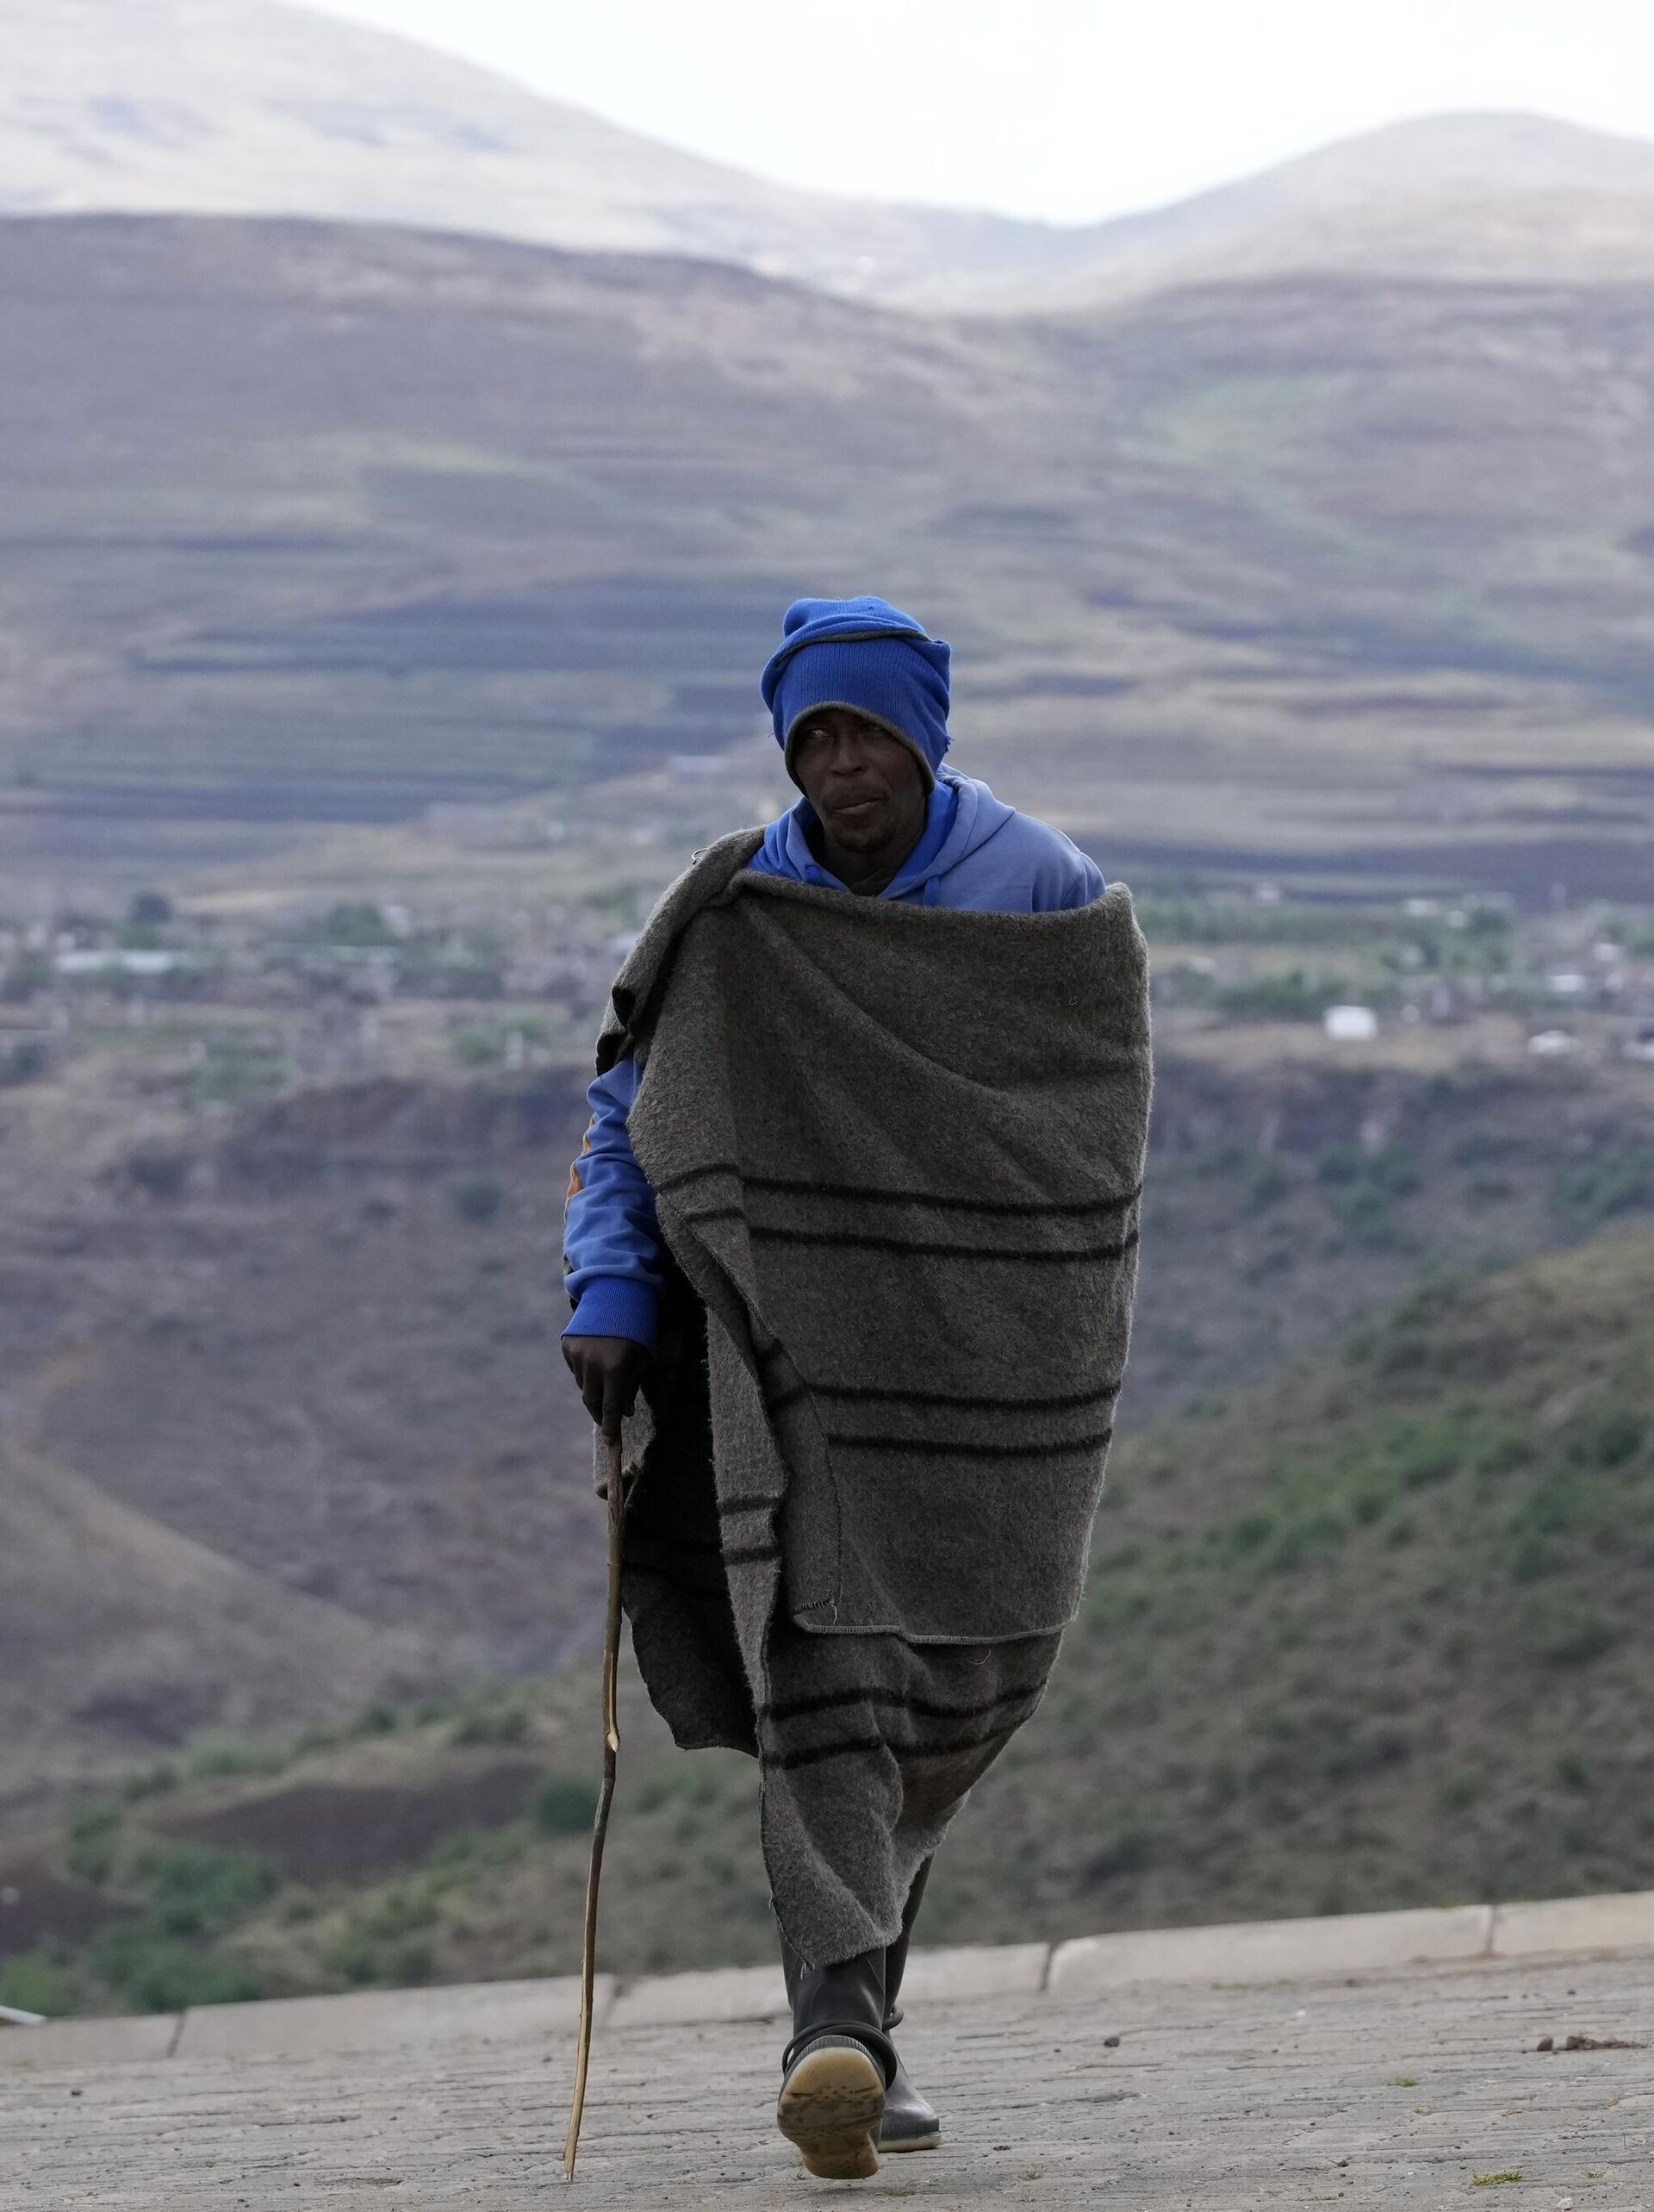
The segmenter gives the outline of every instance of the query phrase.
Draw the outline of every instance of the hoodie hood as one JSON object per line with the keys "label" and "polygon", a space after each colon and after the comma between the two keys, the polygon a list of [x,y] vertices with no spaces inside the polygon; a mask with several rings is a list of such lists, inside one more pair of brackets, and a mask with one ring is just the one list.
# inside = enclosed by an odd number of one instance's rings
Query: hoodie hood
{"label": "hoodie hood", "polygon": [[[906,899],[933,907],[956,903],[942,894],[943,881],[955,868],[979,853],[1016,816],[1014,809],[997,800],[986,784],[943,767],[928,801],[926,826],[894,879],[878,896],[886,899]],[[765,873],[842,888],[838,880],[820,866],[810,850],[807,834],[816,818],[808,799],[803,799],[768,828],[763,845],[750,864]]]}

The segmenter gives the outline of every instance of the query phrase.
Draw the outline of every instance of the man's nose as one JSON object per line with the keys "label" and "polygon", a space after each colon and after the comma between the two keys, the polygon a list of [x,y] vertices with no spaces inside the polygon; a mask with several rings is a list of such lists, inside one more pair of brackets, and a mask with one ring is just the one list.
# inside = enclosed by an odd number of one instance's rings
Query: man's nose
{"label": "man's nose", "polygon": [[866,766],[865,750],[857,733],[840,732],[832,738],[827,764],[829,772],[836,776],[846,777],[859,775]]}

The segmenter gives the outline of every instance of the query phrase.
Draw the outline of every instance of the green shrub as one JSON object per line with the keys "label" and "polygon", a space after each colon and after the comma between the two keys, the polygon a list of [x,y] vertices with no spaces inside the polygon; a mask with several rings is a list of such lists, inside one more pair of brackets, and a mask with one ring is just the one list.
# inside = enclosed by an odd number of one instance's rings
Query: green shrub
{"label": "green shrub", "polygon": [[1406,1731],[1394,1723],[1379,1723],[1358,1729],[1328,1752],[1323,1770],[1328,1780],[1343,1780],[1384,1770],[1404,1762],[1411,1755],[1412,1743]]}
{"label": "green shrub", "polygon": [[477,1705],[462,1713],[451,1729],[451,1741],[457,1746],[519,1743],[528,1734],[529,1717],[526,1708],[518,1704],[488,1704]]}
{"label": "green shrub", "polygon": [[74,2009],[70,1985],[56,1957],[46,1947],[40,1947],[0,1963],[0,2004],[48,2016],[62,2016]]}
{"label": "green shrub", "polygon": [[0,1087],[20,1087],[37,1080],[46,1072],[51,1055],[44,1039],[26,1037],[11,1041],[0,1049]]}
{"label": "green shrub", "polygon": [[1509,1528],[1519,1539],[1554,1537],[1580,1534],[1594,1523],[1601,1509],[1601,1502],[1575,1471],[1554,1467],[1539,1477],[1514,1506],[1509,1517]]}
{"label": "green shrub", "polygon": [[1282,973],[1259,976],[1216,990],[1212,999],[1218,1010],[1230,1019],[1320,1022],[1328,1006],[1350,998],[1352,987],[1347,978],[1310,973],[1296,968]]}
{"label": "green shrub", "polygon": [[182,1778],[177,1766],[170,1762],[163,1762],[153,1766],[138,1770],[125,1778],[121,1785],[121,1796],[127,1804],[136,1803],[171,1792],[179,1787]]}
{"label": "green shrub", "polygon": [[461,1067],[476,1068],[496,1065],[507,1058],[513,1036],[520,1036],[525,1046],[544,1047],[548,1033],[544,1021],[530,1017],[513,1020],[504,1019],[471,1025],[457,1031],[449,1041],[452,1055]]}
{"label": "green shrub", "polygon": [[286,1080],[286,1062],[281,1047],[230,1032],[210,1036],[206,1041],[203,1058],[190,1072],[190,1095],[195,1103],[239,1106],[268,1100],[280,1091]]}
{"label": "green shrub", "polygon": [[371,1937],[381,1941],[396,1939],[431,1928],[438,1917],[438,1908],[429,1890],[416,1882],[392,1886],[370,1901],[357,1916],[358,1924]]}
{"label": "green shrub", "polygon": [[186,1775],[195,1779],[269,1776],[281,1772],[290,1761],[291,1754],[289,1747],[258,1742],[226,1730],[209,1730],[194,1738],[183,1755]]}
{"label": "green shrub", "polygon": [[1620,1640],[1623,1631],[1619,1623],[1601,1611],[1570,1598],[1558,1596],[1539,1600],[1530,1608],[1525,1624],[1528,1645],[1539,1659],[1555,1667],[1584,1665],[1603,1655]]}
{"label": "green shrub", "polygon": [[165,1935],[183,1938],[203,1938],[214,1935],[258,1909],[278,1887],[277,1875],[266,1860],[246,1850],[190,1842],[175,1842],[147,1849],[134,1861],[134,1876],[147,1897],[151,1919]]}
{"label": "green shrub", "polygon": [[1263,1549],[1278,1533],[1278,1523],[1275,1512],[1262,1507],[1247,1511],[1210,1532],[1222,1548],[1235,1557],[1243,1557]]}
{"label": "green shrub", "polygon": [[1128,1823],[1106,1837],[1085,1864],[1081,1880],[1088,1890],[1101,1887],[1109,1883],[1143,1870],[1153,1860],[1156,1841],[1153,1830],[1143,1823]]}
{"label": "green shrub", "polygon": [[1340,1187],[1357,1181],[1361,1173],[1363,1156],[1359,1147],[1352,1143],[1339,1142],[1324,1146],[1316,1157],[1315,1168],[1316,1179],[1328,1187]]}
{"label": "green shrub", "polygon": [[1563,1564],[1562,1555],[1555,1546],[1542,1536],[1529,1533],[1520,1537],[1511,1554],[1510,1572],[1513,1580],[1522,1583],[1542,1580],[1559,1571]]}
{"label": "green shrub", "polygon": [[1569,1437],[1569,1456],[1576,1465],[1607,1470],[1619,1467],[1635,1459],[1643,1450],[1646,1431],[1642,1418],[1627,1408],[1613,1408],[1575,1430]]}
{"label": "green shrub", "polygon": [[583,1832],[593,1825],[600,1794],[597,1786],[586,1779],[570,1776],[549,1776],[536,1791],[532,1805],[532,1816],[537,1828],[546,1834],[559,1835]]}
{"label": "green shrub", "polygon": [[1468,1195],[1472,1204],[1480,1206],[1502,1203],[1515,1195],[1515,1185],[1508,1176],[1492,1170],[1481,1170],[1472,1175],[1468,1185]]}
{"label": "green shrub", "polygon": [[1104,1630],[1145,1620],[1154,1610],[1159,1593],[1158,1587],[1141,1573],[1105,1579],[1093,1585],[1086,1597],[1084,1617],[1091,1626]]}
{"label": "green shrub", "polygon": [[469,1827],[451,1831],[434,1843],[425,1862],[426,1875],[441,1887],[446,1888],[452,1879],[478,1863],[499,1853],[500,1846],[509,1838],[511,1831]]}
{"label": "green shrub", "polygon": [[194,2006],[254,2000],[265,1993],[260,1978],[249,1966],[196,1947],[165,1931],[147,1918],[114,1924],[100,1931],[89,1947],[89,1961],[98,1978],[136,2011],[146,2012],[174,2011]]}
{"label": "green shrub", "polygon": [[78,1879],[100,1887],[108,1882],[112,1872],[123,1815],[120,1804],[103,1800],[83,1808],[72,1817],[67,1828],[64,1862],[68,1872]]}
{"label": "green shrub", "polygon": [[438,1908],[427,1891],[416,1885],[404,1885],[385,1892],[351,1916],[323,1951],[323,1963],[330,1972],[355,1985],[409,1986],[426,1980],[433,1970],[435,1956],[423,1933],[438,1919]]}
{"label": "green shrub", "polygon": [[1397,1199],[1414,1193],[1420,1187],[1420,1175],[1412,1151],[1405,1146],[1392,1144],[1373,1149],[1338,1143],[1324,1148],[1317,1158],[1316,1173],[1322,1182],[1334,1187],[1360,1185]]}
{"label": "green shrub", "polygon": [[[1392,1250],[1402,1241],[1396,1211],[1398,1202],[1419,1188],[1419,1172],[1408,1150],[1393,1145],[1372,1151],[1352,1144],[1340,1143],[1326,1146],[1317,1158],[1316,1177],[1332,1193],[1334,1216],[1346,1237],[1364,1249]],[[1391,1334],[1403,1321],[1399,1311],[1391,1325]]]}
{"label": "green shrub", "polygon": [[1253,1162],[1242,1177],[1240,1189],[1241,1203],[1247,1212],[1255,1215],[1270,1208],[1293,1189],[1296,1181],[1286,1167],[1274,1156],[1265,1155]]}
{"label": "green shrub", "polygon": [[355,950],[386,949],[395,945],[401,941],[379,905],[364,900],[337,903],[322,916],[306,925],[301,934],[308,941]]}
{"label": "green shrub", "polygon": [[1624,1212],[1654,1206],[1654,1145],[1632,1143],[1602,1159],[1567,1164],[1558,1171],[1552,1181],[1552,1198],[1556,1207],[1586,1225],[1601,1224]]}
{"label": "green shrub", "polygon": [[1342,1544],[1349,1532],[1349,1523],[1340,1511],[1328,1505],[1287,1523],[1263,1556],[1263,1564],[1271,1573],[1295,1573],[1318,1557]]}
{"label": "green shrub", "polygon": [[1423,1419],[1403,1430],[1396,1439],[1389,1458],[1403,1488],[1413,1490],[1431,1486],[1451,1479],[1464,1461],[1464,1443],[1454,1425],[1444,1418]]}

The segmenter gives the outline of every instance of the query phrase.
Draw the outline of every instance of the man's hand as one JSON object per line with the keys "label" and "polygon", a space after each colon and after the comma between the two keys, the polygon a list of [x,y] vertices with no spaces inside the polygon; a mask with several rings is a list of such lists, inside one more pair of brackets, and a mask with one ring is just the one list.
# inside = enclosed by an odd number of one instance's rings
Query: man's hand
{"label": "man's hand", "polygon": [[602,1336],[562,1337],[563,1357],[580,1389],[588,1412],[607,1439],[619,1439],[623,1420],[631,1411],[651,1355],[647,1347],[626,1337]]}

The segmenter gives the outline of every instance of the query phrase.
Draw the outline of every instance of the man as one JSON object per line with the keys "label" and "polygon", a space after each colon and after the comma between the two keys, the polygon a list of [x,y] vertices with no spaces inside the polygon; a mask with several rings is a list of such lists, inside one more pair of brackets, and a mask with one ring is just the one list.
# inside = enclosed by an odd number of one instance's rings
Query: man
{"label": "man", "polygon": [[877,2153],[934,2146],[937,2116],[905,2077],[891,2038],[907,1947],[933,1853],[967,1792],[1036,1704],[1079,1592],[1127,1344],[1149,1085],[1145,962],[1129,902],[1068,840],[947,767],[949,647],[880,598],[796,601],[761,687],[800,801],[770,827],[721,838],[665,894],[617,981],[566,1212],[567,1361],[599,1428],[630,1446],[625,1599],[644,1679],[681,1745],[737,1744],[760,1758],[762,1835],[793,2016],[777,2120],[816,2175],[859,2178],[877,2171]]}

